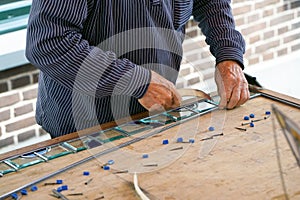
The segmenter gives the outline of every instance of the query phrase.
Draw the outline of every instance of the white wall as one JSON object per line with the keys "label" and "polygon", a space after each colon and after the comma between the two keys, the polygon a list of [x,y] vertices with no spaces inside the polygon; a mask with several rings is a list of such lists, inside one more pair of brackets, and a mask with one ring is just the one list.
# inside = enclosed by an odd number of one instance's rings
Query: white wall
{"label": "white wall", "polygon": [[272,90],[300,99],[300,51],[298,51],[282,57],[280,57],[270,61],[262,62],[258,64],[246,67],[245,72],[251,75],[256,77],[258,81],[264,88]]}

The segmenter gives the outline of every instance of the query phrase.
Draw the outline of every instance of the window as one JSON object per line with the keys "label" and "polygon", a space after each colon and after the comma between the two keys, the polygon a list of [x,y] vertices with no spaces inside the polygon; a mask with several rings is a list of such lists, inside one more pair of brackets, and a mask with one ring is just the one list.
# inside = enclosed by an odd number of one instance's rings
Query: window
{"label": "window", "polygon": [[0,41],[1,45],[0,54],[0,71],[14,67],[24,64],[28,62],[24,55],[25,44],[26,38],[26,31],[27,23],[32,1],[30,0],[1,0],[0,7]]}

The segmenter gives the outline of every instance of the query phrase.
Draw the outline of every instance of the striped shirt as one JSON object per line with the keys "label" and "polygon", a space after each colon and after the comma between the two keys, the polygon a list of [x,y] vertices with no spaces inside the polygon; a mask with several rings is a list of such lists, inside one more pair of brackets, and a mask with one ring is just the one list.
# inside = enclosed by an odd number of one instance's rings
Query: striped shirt
{"label": "striped shirt", "polygon": [[157,72],[172,82],[176,81],[182,57],[182,43],[184,39],[185,25],[192,15],[206,37],[206,41],[210,46],[210,50],[216,59],[216,63],[226,60],[236,60],[243,66],[244,41],[240,33],[236,31],[230,5],[230,0],[75,0],[33,0],[28,24],[27,35],[26,56],[30,62],[40,70],[38,95],[36,111],[36,121],[53,137],[55,137],[77,131],[103,123],[120,119],[146,110],[137,101],[146,91],[151,78],[150,69]]}

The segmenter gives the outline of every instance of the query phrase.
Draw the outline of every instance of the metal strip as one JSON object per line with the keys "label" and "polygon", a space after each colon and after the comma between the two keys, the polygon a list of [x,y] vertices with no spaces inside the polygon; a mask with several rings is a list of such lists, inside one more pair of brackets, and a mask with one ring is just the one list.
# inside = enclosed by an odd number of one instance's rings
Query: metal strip
{"label": "metal strip", "polygon": [[46,162],[48,161],[48,158],[44,156],[43,155],[36,152],[33,153],[38,157],[42,159]]}
{"label": "metal strip", "polygon": [[281,103],[283,103],[296,108],[300,109],[300,105],[288,100],[283,99],[269,94],[263,93],[261,93],[261,96],[271,99],[275,101],[277,101]]}
{"label": "metal strip", "polygon": [[6,160],[2,162],[4,162],[4,163],[11,167],[16,171],[18,171],[18,167],[9,162],[9,161]]}
{"label": "metal strip", "polygon": [[77,152],[77,148],[73,147],[73,146],[66,142],[64,142],[60,145],[62,146],[68,150],[74,152],[74,153]]}

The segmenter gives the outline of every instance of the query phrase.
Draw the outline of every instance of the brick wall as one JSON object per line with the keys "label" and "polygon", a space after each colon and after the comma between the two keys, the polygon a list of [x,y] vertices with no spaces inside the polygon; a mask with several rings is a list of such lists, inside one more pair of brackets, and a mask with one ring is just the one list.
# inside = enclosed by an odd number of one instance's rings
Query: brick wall
{"label": "brick wall", "polygon": [[29,64],[21,67],[1,72],[0,75],[0,144],[0,149],[3,147],[23,142],[29,139],[39,137],[46,133],[36,124],[34,115],[37,92],[38,70]]}
{"label": "brick wall", "polygon": [[[243,34],[246,44],[245,63],[245,67],[250,67],[255,64],[274,59],[288,54],[300,50],[300,0],[232,0],[232,7],[237,29]],[[187,38],[191,38],[184,42],[184,61],[182,65],[181,76],[178,81],[177,87],[189,87],[201,89],[209,93],[216,92],[216,87],[214,83],[214,59],[209,52],[209,48],[205,43],[205,38],[192,21],[187,24]]]}
{"label": "brick wall", "polygon": [[[300,0],[233,0],[232,3],[233,12],[235,17],[237,29],[243,33],[247,45],[245,57],[245,65],[246,67],[282,56],[287,55],[292,52],[300,50]],[[18,144],[31,138],[37,138],[46,134],[35,122],[34,116],[38,76],[38,71],[31,64],[6,71],[0,72],[0,149],[11,144]],[[194,22],[190,21],[187,26],[187,39],[184,43],[184,57],[177,85],[178,88],[189,87],[201,89],[209,93],[214,93],[216,89],[214,82],[214,59],[209,52],[209,47],[204,43],[205,38]]]}

